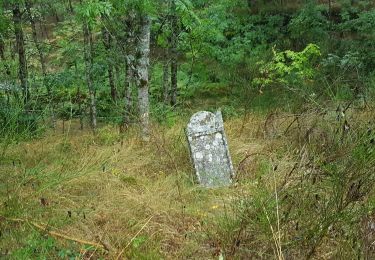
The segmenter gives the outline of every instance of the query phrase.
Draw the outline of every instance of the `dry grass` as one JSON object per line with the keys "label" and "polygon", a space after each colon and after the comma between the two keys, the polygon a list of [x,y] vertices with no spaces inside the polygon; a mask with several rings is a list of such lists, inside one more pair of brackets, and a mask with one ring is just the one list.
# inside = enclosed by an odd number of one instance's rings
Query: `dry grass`
{"label": "dry grass", "polygon": [[[117,128],[108,126],[101,128],[96,137],[87,131],[79,131],[77,126],[73,122],[64,135],[59,129],[46,134],[43,138],[16,145],[7,153],[8,163],[2,166],[3,171],[7,170],[14,178],[4,178],[9,184],[10,193],[16,193],[23,208],[18,217],[42,223],[47,223],[69,235],[103,243],[109,250],[109,259],[117,255],[128,243],[150,217],[152,218],[139,234],[148,238],[143,246],[171,259],[190,255],[196,257],[210,258],[215,250],[206,236],[201,224],[214,216],[222,214],[225,207],[235,196],[241,188],[225,188],[218,190],[205,190],[195,185],[183,129],[183,123],[179,123],[171,128],[153,126],[152,138],[149,144],[142,143],[137,136],[137,129],[130,129],[125,136],[119,136]],[[241,119],[230,121],[226,125],[231,151],[235,165],[248,153],[259,152],[262,148],[261,142],[257,136],[258,129],[253,125],[261,123],[261,118],[253,118],[246,123],[240,134],[238,126],[242,126]],[[37,172],[36,176],[30,173],[30,169]],[[123,255],[127,255],[130,250],[129,246]],[[1,197],[2,202],[6,201],[7,197]],[[11,166],[14,159],[16,166]],[[2,207],[2,211],[10,211]]]}
{"label": "dry grass", "polygon": [[[237,241],[231,239],[242,237],[244,251],[239,254],[262,258],[283,256],[281,251],[284,241],[292,239],[286,228],[295,224],[290,222],[280,227],[278,205],[262,207],[267,218],[264,230],[252,227],[244,233],[241,223],[233,227],[230,220],[238,213],[231,205],[241,205],[243,198],[256,197],[260,192],[273,200],[273,196],[300,181],[300,176],[293,173],[296,164],[302,170],[309,157],[307,149],[290,144],[290,139],[303,139],[310,128],[315,127],[314,116],[301,118],[299,124],[293,123],[294,115],[278,114],[271,124],[268,117],[252,114],[244,118],[228,120],[225,126],[234,165],[237,171],[236,184],[229,188],[213,189],[203,189],[195,184],[183,128],[185,122],[180,122],[171,128],[153,125],[151,142],[146,144],[139,141],[136,128],[130,129],[124,136],[120,136],[116,127],[102,126],[95,137],[90,131],[80,131],[74,121],[64,135],[59,131],[47,133],[44,138],[14,145],[7,153],[0,171],[9,173],[0,177],[4,184],[0,190],[0,215],[10,218],[20,218],[47,224],[70,236],[103,244],[108,251],[98,251],[88,256],[82,246],[75,245],[76,250],[81,249],[81,258],[92,258],[101,255],[110,260],[118,256],[126,258],[184,258],[205,259],[214,258],[226,251],[228,255],[235,255]],[[0,243],[0,248],[16,249],[21,245],[9,236]],[[0,226],[6,231],[15,228],[21,233],[26,231],[8,221],[0,222]],[[277,238],[277,247],[273,253],[263,245],[275,243]],[[365,120],[371,116],[364,112],[355,120]],[[68,248],[73,246],[67,241],[59,240],[61,245]],[[269,124],[273,125],[272,136],[267,135]],[[313,138],[319,139],[321,128],[316,127],[318,135]],[[298,128],[303,134],[296,134]]]}

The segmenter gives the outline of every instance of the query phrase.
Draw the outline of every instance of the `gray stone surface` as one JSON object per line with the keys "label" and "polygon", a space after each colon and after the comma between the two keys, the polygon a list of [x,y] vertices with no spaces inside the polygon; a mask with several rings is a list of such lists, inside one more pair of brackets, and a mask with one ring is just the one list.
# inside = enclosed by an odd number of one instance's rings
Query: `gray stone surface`
{"label": "gray stone surface", "polygon": [[201,111],[194,114],[191,118],[186,130],[188,140],[192,159],[198,181],[202,185],[206,187],[217,187],[230,185],[234,172],[230,156],[221,113],[219,110],[216,114],[205,111]]}

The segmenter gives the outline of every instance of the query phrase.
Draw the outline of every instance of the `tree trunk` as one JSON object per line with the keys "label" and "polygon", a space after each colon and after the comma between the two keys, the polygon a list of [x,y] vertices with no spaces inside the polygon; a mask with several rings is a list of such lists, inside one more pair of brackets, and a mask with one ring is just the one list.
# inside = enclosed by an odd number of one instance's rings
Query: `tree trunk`
{"label": "tree trunk", "polygon": [[109,83],[111,91],[111,96],[113,101],[116,101],[117,99],[117,94],[114,78],[113,70],[113,66],[114,65],[110,64],[108,66],[108,75]]}
{"label": "tree trunk", "polygon": [[144,141],[149,141],[149,76],[149,64],[150,42],[150,36],[151,20],[149,16],[145,16],[140,18],[140,22],[139,41],[137,51],[137,58],[138,56],[136,71],[136,80],[138,91],[138,99],[139,113],[141,129],[141,136]]}
{"label": "tree trunk", "polygon": [[125,87],[124,104],[125,104],[124,108],[123,119],[123,125],[125,129],[129,126],[130,122],[130,116],[132,108],[132,88],[134,80],[134,74],[132,66],[132,62],[127,56],[126,59],[126,70]]}
{"label": "tree trunk", "polygon": [[[122,85],[118,82],[120,82],[120,73],[121,63],[119,64],[116,62],[114,66],[114,76],[115,86],[119,86],[119,84]],[[117,92],[117,98],[119,99],[123,98],[124,92]]]}
{"label": "tree trunk", "polygon": [[92,38],[90,26],[89,26],[85,21],[83,25],[84,41],[84,56],[86,72],[86,79],[89,92],[90,102],[90,112],[91,126],[93,130],[94,132],[97,126],[96,111],[96,103],[95,90],[93,84],[92,69],[93,65],[92,50]]}
{"label": "tree trunk", "polygon": [[167,50],[164,56],[163,67],[163,83],[162,81],[163,89],[163,100],[165,104],[169,104],[170,95],[170,91],[169,74],[169,58],[167,52]]}
{"label": "tree trunk", "polygon": [[12,12],[13,14],[13,18],[14,28],[16,39],[16,46],[18,54],[19,62],[19,77],[21,84],[23,95],[23,99],[25,105],[29,101],[30,95],[28,83],[27,79],[28,75],[27,68],[27,64],[25,52],[24,42],[24,38],[22,26],[22,15],[20,9],[19,4],[14,4]]}
{"label": "tree trunk", "polygon": [[117,100],[117,92],[114,79],[113,66],[110,53],[111,49],[111,37],[108,31],[104,26],[102,29],[103,43],[106,50],[106,54],[108,66],[108,77],[111,94],[112,100],[115,101]]}
{"label": "tree trunk", "polygon": [[135,74],[135,54],[134,50],[135,46],[135,34],[134,27],[135,29],[134,22],[135,16],[133,12],[130,12],[125,22],[126,37],[125,50],[125,55],[126,73],[124,91],[124,100],[123,121],[122,130],[125,130],[129,126],[130,122],[130,116],[132,108],[132,92]]}
{"label": "tree trunk", "polygon": [[177,58],[178,52],[177,54],[178,34],[178,20],[175,0],[172,0],[172,4],[171,27],[172,32],[171,33],[171,53],[170,51],[171,57],[171,105],[174,106],[177,104],[177,94],[178,96],[177,89],[177,73],[178,69]]}
{"label": "tree trunk", "polygon": [[82,101],[82,96],[80,91],[80,87],[78,87],[76,96],[76,100],[78,104],[79,121],[80,123],[80,130],[83,130],[83,118]]}

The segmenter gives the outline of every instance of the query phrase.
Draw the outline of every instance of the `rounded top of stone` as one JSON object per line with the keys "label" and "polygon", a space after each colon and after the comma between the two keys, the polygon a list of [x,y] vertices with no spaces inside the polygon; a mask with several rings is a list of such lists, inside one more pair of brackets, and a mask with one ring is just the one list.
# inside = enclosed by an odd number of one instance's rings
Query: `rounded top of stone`
{"label": "rounded top of stone", "polygon": [[199,133],[210,132],[213,130],[217,129],[221,126],[222,122],[221,112],[217,112],[216,114],[206,111],[199,111],[192,116],[187,127],[188,134],[189,133]]}

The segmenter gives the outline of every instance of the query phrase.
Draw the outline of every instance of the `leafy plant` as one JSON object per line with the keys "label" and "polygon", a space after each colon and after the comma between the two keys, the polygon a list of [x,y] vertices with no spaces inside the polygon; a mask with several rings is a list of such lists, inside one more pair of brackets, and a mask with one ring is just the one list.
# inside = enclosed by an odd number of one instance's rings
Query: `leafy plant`
{"label": "leafy plant", "polygon": [[318,59],[321,55],[320,48],[314,44],[309,44],[303,51],[299,52],[289,50],[281,52],[278,52],[273,48],[273,57],[272,61],[267,63],[261,62],[260,72],[263,77],[253,79],[253,84],[262,88],[268,85],[276,84],[280,84],[284,86],[300,87],[304,87],[303,82],[314,79],[317,69],[316,65]]}

